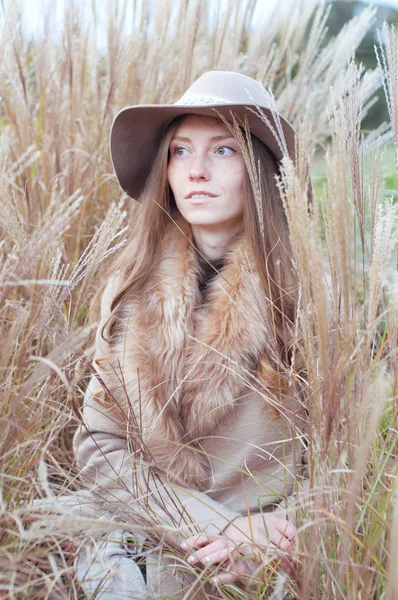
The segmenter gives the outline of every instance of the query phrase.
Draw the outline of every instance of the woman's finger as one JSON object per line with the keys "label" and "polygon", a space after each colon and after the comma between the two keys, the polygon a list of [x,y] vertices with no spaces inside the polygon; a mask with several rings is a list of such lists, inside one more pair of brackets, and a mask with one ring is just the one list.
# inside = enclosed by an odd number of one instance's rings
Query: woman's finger
{"label": "woman's finger", "polygon": [[243,580],[249,578],[251,574],[250,570],[244,560],[236,560],[227,571],[220,571],[217,575],[213,580],[214,584],[228,584]]}
{"label": "woman's finger", "polygon": [[222,536],[209,536],[205,534],[200,534],[191,537],[187,539],[180,544],[183,549],[194,548],[198,548],[206,545],[218,539],[222,538]]}
{"label": "woman's finger", "polygon": [[241,578],[240,576],[234,573],[230,572],[228,573],[221,573],[215,577],[212,580],[215,585],[220,585],[230,584],[240,580]]}
{"label": "woman's finger", "polygon": [[201,562],[206,566],[209,566],[233,560],[237,553],[236,549],[231,547],[228,547],[212,552],[201,558]]}
{"label": "woman's finger", "polygon": [[209,561],[203,561],[206,557],[224,549],[226,549],[227,545],[225,540],[220,539],[215,541],[203,547],[198,549],[188,557],[187,561],[191,564],[195,564],[201,561],[205,564]]}
{"label": "woman's finger", "polygon": [[293,554],[287,553],[282,553],[279,548],[272,544],[271,543],[268,551],[262,555],[262,559],[263,565],[273,565],[278,570],[279,568],[286,572],[290,576],[294,578],[296,577],[298,572],[299,564]]}
{"label": "woman's finger", "polygon": [[287,521],[278,520],[276,527],[280,533],[282,533],[286,538],[290,539],[295,542],[296,540],[296,527],[290,521],[286,520]]}
{"label": "woman's finger", "polygon": [[298,563],[295,559],[290,556],[282,556],[280,559],[280,568],[287,573],[290,577],[295,578],[296,578],[298,571],[298,567],[299,567]]}
{"label": "woman's finger", "polygon": [[279,548],[285,551],[290,551],[294,548],[296,540],[296,527],[287,521],[278,520],[273,529],[269,533],[269,541],[275,545]]}
{"label": "woman's finger", "polygon": [[279,533],[279,536],[277,532],[276,534],[271,540],[278,548],[287,552],[292,550],[295,546],[295,542]]}

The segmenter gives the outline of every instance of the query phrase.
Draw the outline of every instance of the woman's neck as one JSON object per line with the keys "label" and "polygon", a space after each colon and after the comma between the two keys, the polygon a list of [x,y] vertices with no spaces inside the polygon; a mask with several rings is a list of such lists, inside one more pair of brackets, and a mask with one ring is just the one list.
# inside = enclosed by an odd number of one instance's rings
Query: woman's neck
{"label": "woman's neck", "polygon": [[192,225],[192,229],[195,245],[199,252],[209,260],[217,260],[223,257],[231,241],[240,230],[243,224],[239,223],[231,229],[225,227],[219,228],[208,226],[205,227],[197,225]]}

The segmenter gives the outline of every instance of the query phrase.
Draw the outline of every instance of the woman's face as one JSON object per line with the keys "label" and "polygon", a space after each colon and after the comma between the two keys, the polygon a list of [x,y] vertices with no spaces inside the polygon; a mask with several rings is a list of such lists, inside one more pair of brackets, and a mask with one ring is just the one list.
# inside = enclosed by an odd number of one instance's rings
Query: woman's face
{"label": "woman's face", "polygon": [[178,208],[183,217],[192,225],[219,229],[220,226],[229,229],[235,228],[242,219],[245,178],[244,160],[239,145],[225,124],[217,118],[199,115],[187,115],[178,126],[170,142],[168,172],[168,180]]}

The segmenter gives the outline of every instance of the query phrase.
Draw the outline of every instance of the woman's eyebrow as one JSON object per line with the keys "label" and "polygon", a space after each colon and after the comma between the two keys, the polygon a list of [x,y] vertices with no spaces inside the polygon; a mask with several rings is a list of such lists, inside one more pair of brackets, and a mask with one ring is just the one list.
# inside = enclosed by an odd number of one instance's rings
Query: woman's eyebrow
{"label": "woman's eyebrow", "polygon": [[[214,136],[210,138],[210,141],[219,141],[223,140],[236,139],[231,135],[227,135],[223,134],[223,135]],[[183,136],[178,136],[178,135],[173,137],[171,141],[177,140],[179,141],[192,142],[191,138]]]}

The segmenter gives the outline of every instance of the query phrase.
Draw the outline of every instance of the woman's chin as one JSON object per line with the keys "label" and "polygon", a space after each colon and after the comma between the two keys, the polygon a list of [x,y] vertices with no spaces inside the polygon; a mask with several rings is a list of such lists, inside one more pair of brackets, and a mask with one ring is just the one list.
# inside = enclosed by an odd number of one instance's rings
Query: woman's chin
{"label": "woman's chin", "polygon": [[218,225],[222,225],[224,221],[220,219],[220,220],[214,218],[214,215],[209,216],[204,214],[197,214],[187,213],[182,215],[187,222],[193,226],[209,227],[213,227]]}

